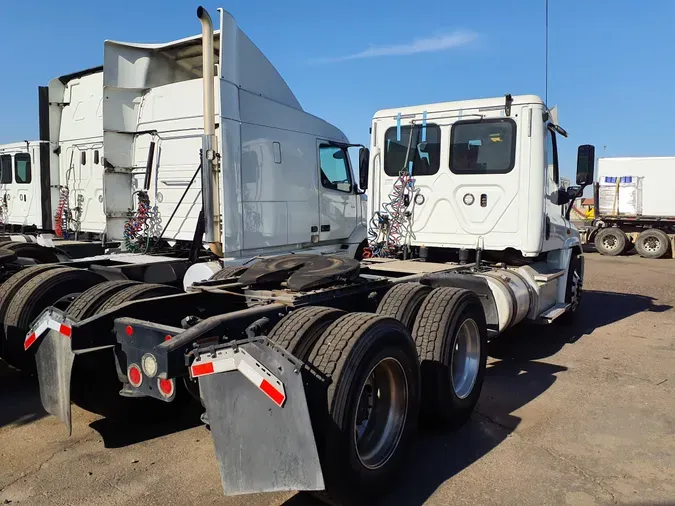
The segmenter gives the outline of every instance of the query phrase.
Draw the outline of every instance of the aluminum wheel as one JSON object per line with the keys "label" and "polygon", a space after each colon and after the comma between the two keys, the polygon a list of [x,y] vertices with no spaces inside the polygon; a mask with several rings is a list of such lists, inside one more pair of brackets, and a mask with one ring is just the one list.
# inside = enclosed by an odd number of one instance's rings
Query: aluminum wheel
{"label": "aluminum wheel", "polygon": [[400,363],[395,358],[385,358],[376,364],[371,370],[365,382],[362,387],[354,418],[354,440],[358,458],[366,468],[375,469],[384,465],[394,453],[399,443],[406,421],[408,406],[408,381],[404,370]]}
{"label": "aluminum wheel", "polygon": [[457,333],[451,359],[451,375],[453,388],[457,396],[461,399],[468,397],[471,393],[477,377],[480,363],[480,334],[478,326],[474,320],[469,318],[463,322]]}
{"label": "aluminum wheel", "polygon": [[616,236],[609,234],[602,238],[602,243],[605,249],[609,251],[612,251],[617,249],[619,245],[619,241],[618,241]]}
{"label": "aluminum wheel", "polygon": [[661,247],[661,242],[659,238],[655,236],[647,236],[643,241],[642,247],[646,251],[651,253],[655,253],[659,251]]}

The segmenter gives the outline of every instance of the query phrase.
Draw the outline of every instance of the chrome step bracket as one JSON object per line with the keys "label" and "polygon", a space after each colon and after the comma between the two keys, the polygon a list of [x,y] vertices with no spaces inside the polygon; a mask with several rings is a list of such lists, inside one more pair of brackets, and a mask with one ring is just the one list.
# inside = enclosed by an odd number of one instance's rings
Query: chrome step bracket
{"label": "chrome step bracket", "polygon": [[549,324],[567,312],[571,305],[567,303],[559,303],[541,313],[538,318],[538,323],[543,324]]}

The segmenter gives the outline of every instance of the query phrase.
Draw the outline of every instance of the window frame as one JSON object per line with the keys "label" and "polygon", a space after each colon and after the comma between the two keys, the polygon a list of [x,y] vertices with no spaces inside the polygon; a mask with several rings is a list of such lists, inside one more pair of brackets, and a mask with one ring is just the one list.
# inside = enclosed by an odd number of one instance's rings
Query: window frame
{"label": "window frame", "polygon": [[[32,180],[32,161],[31,157],[29,153],[18,153],[14,155],[14,176],[16,184],[31,184]],[[27,163],[27,180],[22,180],[22,178],[19,178],[18,171],[18,162],[24,159]]]}
{"label": "window frame", "polygon": [[[461,120],[451,124],[450,131],[449,161],[448,163],[450,171],[454,174],[460,176],[464,175],[468,176],[477,175],[500,175],[510,173],[515,167],[515,163],[517,143],[517,123],[511,118],[487,118],[475,120]],[[477,171],[455,171],[453,168],[453,150],[456,128],[458,126],[470,124],[487,124],[490,123],[507,123],[511,125],[512,129],[512,135],[510,149],[510,158],[508,168],[497,171],[475,172]]]}
{"label": "window frame", "polygon": [[[0,154],[0,184],[13,184],[13,160],[11,154],[3,153],[5,154]],[[3,168],[3,159],[5,160],[9,159],[8,169],[9,179],[7,182],[2,179],[2,174],[4,173]]]}
{"label": "window frame", "polygon": [[[350,161],[347,146],[345,146],[325,141],[319,142],[318,157],[320,174],[319,175],[321,186],[326,189],[340,192],[350,194],[353,192],[354,184]],[[323,169],[321,165],[321,151],[322,147],[339,149],[343,152],[345,157],[344,160],[347,176],[349,183],[349,190],[344,190],[331,186],[326,186],[321,175],[323,173]]]}
{"label": "window frame", "polygon": [[[413,177],[417,177],[436,176],[440,170],[441,166],[440,162],[442,151],[442,131],[439,124],[427,122],[425,126],[427,129],[432,128],[436,129],[439,149],[438,158],[438,166],[435,171],[425,174],[421,174],[413,172]],[[386,163],[387,147],[387,139],[389,132],[398,128],[397,125],[387,128],[384,134],[384,144],[383,149],[384,153],[382,157],[382,169],[387,177],[398,177],[398,172],[393,175],[389,174],[386,169],[387,165]],[[401,125],[400,129],[411,128],[411,136],[414,130],[413,128],[418,127],[421,129],[423,125],[418,123],[410,125]]]}
{"label": "window frame", "polygon": [[560,185],[559,163],[558,158],[557,143],[557,139],[555,131],[550,126],[547,126],[547,131],[551,138],[551,144],[553,152],[553,180],[556,185]]}

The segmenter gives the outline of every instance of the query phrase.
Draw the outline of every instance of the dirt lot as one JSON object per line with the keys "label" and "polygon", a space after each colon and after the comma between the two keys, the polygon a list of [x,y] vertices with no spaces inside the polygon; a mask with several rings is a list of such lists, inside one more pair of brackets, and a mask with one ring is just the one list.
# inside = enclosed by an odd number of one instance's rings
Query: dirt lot
{"label": "dirt lot", "polygon": [[[401,483],[382,503],[396,505],[494,504],[509,505],[675,504],[675,260],[648,261],[635,257],[609,258],[588,254],[584,302],[575,328],[522,328],[493,343],[485,387],[476,413],[467,425],[453,433],[422,434]],[[160,415],[151,423],[132,412],[116,422],[74,407],[73,437],[67,438],[63,427],[54,417],[46,417],[40,406],[35,383],[0,365],[0,504],[25,505],[90,505],[189,504],[309,506],[315,502],[302,495],[286,494],[223,498],[209,434],[192,417],[164,424]]]}

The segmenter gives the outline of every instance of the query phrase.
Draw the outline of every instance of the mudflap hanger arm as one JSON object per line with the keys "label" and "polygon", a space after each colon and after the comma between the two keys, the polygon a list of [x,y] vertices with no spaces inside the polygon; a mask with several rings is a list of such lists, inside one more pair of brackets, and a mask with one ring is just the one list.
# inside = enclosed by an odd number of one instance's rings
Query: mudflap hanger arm
{"label": "mudflap hanger arm", "polygon": [[[129,343],[135,348],[144,347],[141,343],[144,334],[148,333],[170,335],[171,340],[153,339],[146,342],[152,343],[160,342],[160,344],[147,346],[146,351],[152,352],[157,361],[157,365],[160,376],[169,379],[188,374],[186,359],[186,355],[194,349],[194,343],[199,340],[214,338],[219,339],[226,335],[230,337],[244,335],[247,327],[257,320],[264,317],[269,319],[272,324],[276,323],[287,311],[287,307],[282,304],[268,304],[215,316],[205,319],[186,330],[172,328],[133,318],[124,317],[116,319],[114,323],[117,340],[122,346],[123,352]],[[128,334],[127,327],[131,327],[132,333]]]}

